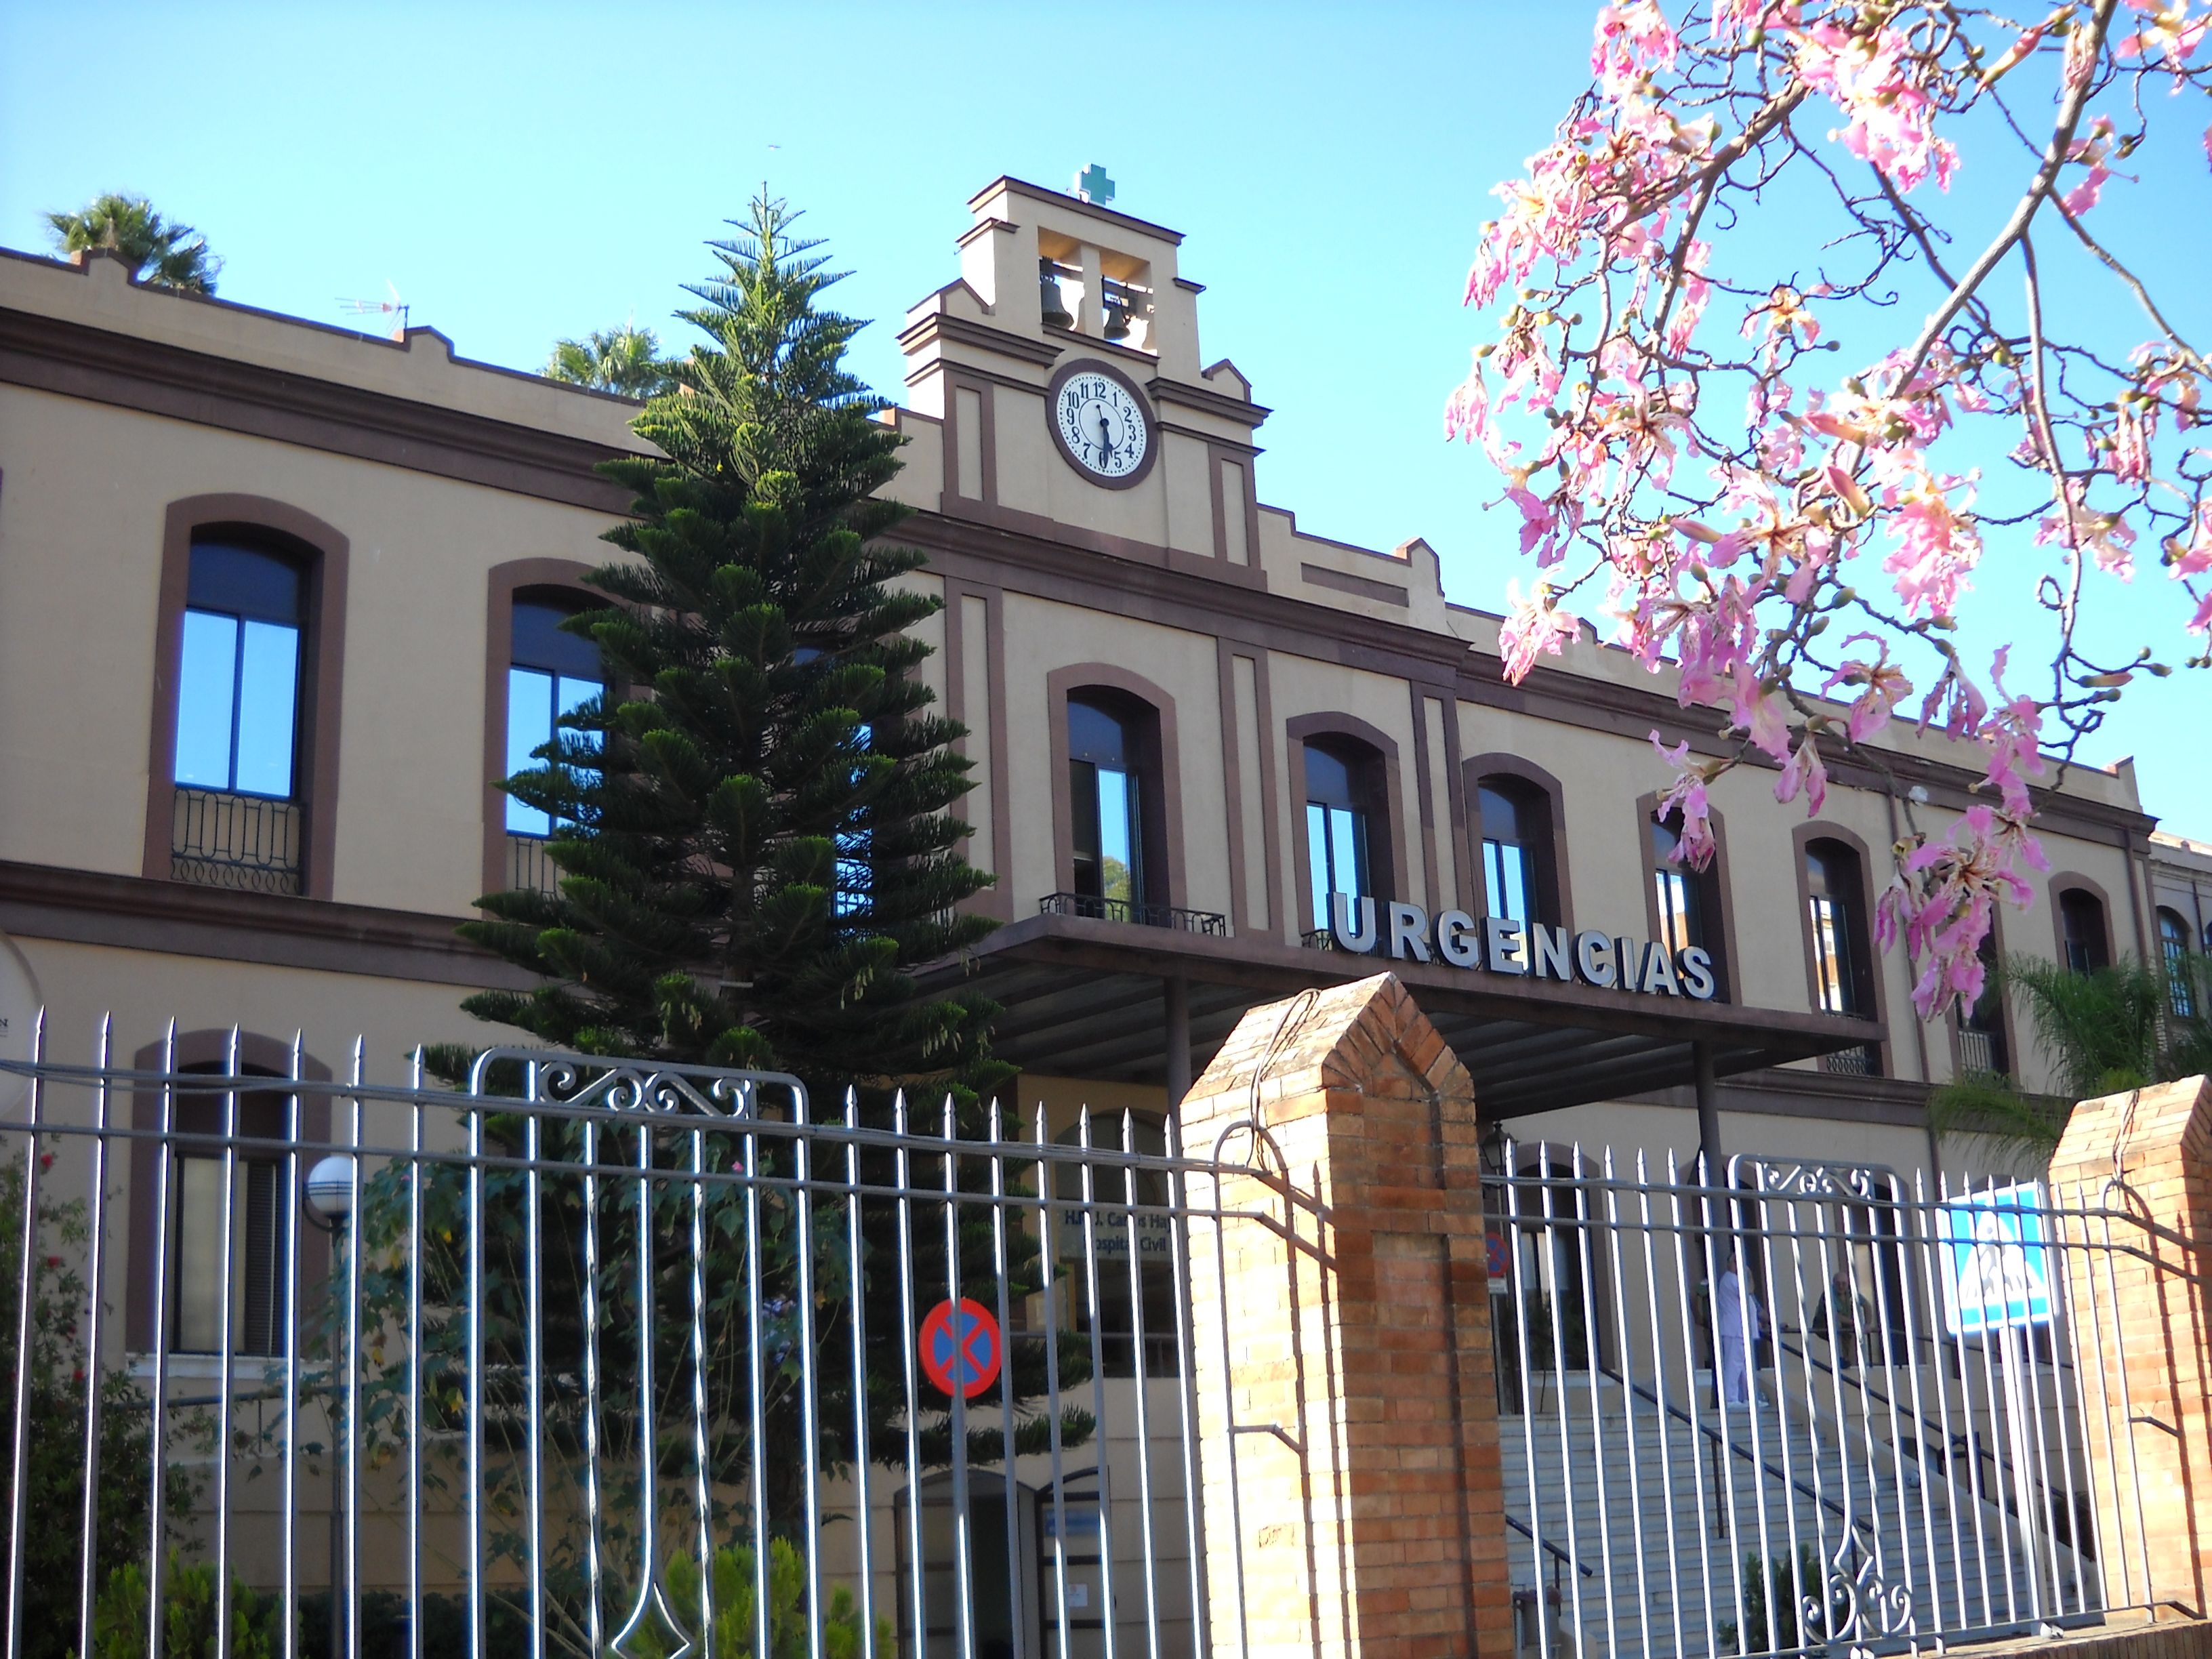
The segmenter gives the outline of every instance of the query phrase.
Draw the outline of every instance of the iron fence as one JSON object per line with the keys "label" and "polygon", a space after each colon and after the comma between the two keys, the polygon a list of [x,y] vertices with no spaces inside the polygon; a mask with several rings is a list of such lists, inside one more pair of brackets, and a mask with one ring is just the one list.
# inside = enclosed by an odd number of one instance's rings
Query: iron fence
{"label": "iron fence", "polygon": [[1717,1183],[1668,1165],[1660,1176],[1573,1146],[1509,1144],[1485,1187],[1516,1607],[1529,1652],[1664,1655],[1898,1650],[2089,1623],[2151,1601],[2142,1495],[2130,1445],[2115,1443],[2125,1402],[2106,1399],[2107,1368],[2077,1371],[2070,1344],[2085,1337],[2124,1375],[2128,1336],[2102,1297],[2071,1303],[2069,1282],[2106,1284],[2115,1259],[2147,1259],[2140,1222],[2077,1194],[2062,1208],[2033,1183],[1928,1184],[1871,1167],[1734,1158]]}
{"label": "iron fence", "polygon": [[296,1043],[283,1077],[242,1067],[237,1042],[215,1067],[115,1066],[105,1030],[89,1065],[50,1060],[42,1022],[24,1100],[3,1127],[12,1445],[6,1654],[160,1653],[194,1630],[192,1653],[723,1656],[1196,1656],[1206,1648],[1185,1237],[1191,1169],[1129,1114],[1055,1124],[856,1091],[826,1104],[789,1077],[501,1049],[481,1056],[460,1086],[370,1076],[359,1045],[343,1078],[318,1080]]}
{"label": "iron fence", "polygon": [[[1138,1114],[1028,1115],[856,1091],[825,1103],[791,1077],[506,1049],[482,1055],[460,1083],[372,1076],[360,1043],[339,1079],[318,1078],[301,1044],[270,1073],[247,1067],[238,1037],[212,1065],[116,1066],[105,1025],[86,1064],[53,1060],[41,1020],[31,1062],[0,1065],[0,1375],[9,1392],[6,1655],[486,1656],[781,1659],[1249,1659],[1270,1578],[1221,1543],[1246,1537],[1240,1458],[1291,1455],[1306,1509],[1266,1522],[1305,1534],[1307,1594],[1317,1593],[1309,1448],[1285,1426],[1239,1420],[1237,1308],[1267,1299],[1236,1277],[1281,1256],[1291,1303],[1327,1265],[1328,1214],[1252,1125],[1194,1157]],[[2148,1546],[2124,1380],[2131,1342],[2100,1290],[2144,1255],[2142,1223],[2094,1194],[1919,1182],[1871,1168],[1736,1158],[1716,1183],[1565,1146],[1507,1145],[1485,1187],[1508,1557],[1522,1652],[1670,1656],[1917,1648],[2084,1622],[2149,1601]],[[1193,1269],[1221,1346],[1194,1353]],[[1213,1485],[1218,1584],[1209,1586],[1201,1462]]]}

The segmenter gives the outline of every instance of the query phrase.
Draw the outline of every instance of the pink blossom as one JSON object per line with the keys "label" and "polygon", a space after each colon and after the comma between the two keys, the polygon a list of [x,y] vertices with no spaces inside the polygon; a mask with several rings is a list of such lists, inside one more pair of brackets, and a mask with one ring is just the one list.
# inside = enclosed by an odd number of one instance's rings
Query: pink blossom
{"label": "pink blossom", "polygon": [[1709,777],[1705,769],[1689,763],[1687,738],[1669,751],[1661,742],[1657,730],[1650,732],[1650,741],[1660,756],[1677,775],[1656,806],[1656,816],[1662,823],[1674,822],[1679,842],[1670,858],[1695,870],[1707,868],[1717,849],[1711,829],[1707,790]]}
{"label": "pink blossom", "polygon": [[1499,630],[1504,676],[1509,683],[1518,684],[1532,669],[1537,653],[1560,656],[1564,645],[1576,637],[1580,625],[1577,617],[1555,607],[1549,583],[1537,582],[1529,599],[1522,599],[1517,579],[1509,583],[1507,595],[1509,610]]}
{"label": "pink blossom", "polygon": [[1673,67],[1680,43],[1672,26],[1654,0],[1620,0],[1620,3],[1604,5],[1598,13],[1590,65],[1592,74],[1609,93],[1619,94],[1630,88],[1649,70]]}
{"label": "pink blossom", "polygon": [[1852,154],[1878,167],[1902,191],[1911,191],[1933,170],[1945,190],[1956,164],[1956,149],[1933,131],[1934,102],[1917,76],[1924,72],[1904,27],[1892,22],[1863,34],[1825,21],[1795,34],[1793,66],[1803,82],[1826,94],[1850,122],[1838,136]]}
{"label": "pink blossom", "polygon": [[1875,644],[1880,653],[1875,662],[1847,661],[1823,684],[1824,694],[1840,684],[1863,685],[1865,689],[1852,704],[1847,720],[1848,739],[1855,745],[1864,742],[1888,723],[1895,704],[1912,691],[1911,684],[1900,668],[1889,661],[1887,645],[1869,634],[1859,634],[1844,641],[1845,647],[1862,640]]}
{"label": "pink blossom", "polygon": [[2094,511],[2085,505],[2086,486],[2081,479],[2069,479],[2066,484],[2064,512],[2056,505],[2039,522],[2035,541],[2039,544],[2067,544],[2094,557],[2099,568],[2125,580],[2132,580],[2135,532],[2125,522],[2124,514]]}
{"label": "pink blossom", "polygon": [[1814,734],[1808,729],[1790,756],[1773,789],[1776,801],[1785,804],[1796,799],[1802,787],[1807,797],[1808,811],[1816,815],[1824,808],[1827,773],[1818,755]]}
{"label": "pink blossom", "polygon": [[[1887,527],[1893,545],[1883,562],[1909,615],[1951,616],[1983,550],[1980,537],[1964,506],[1972,499],[1966,480],[1917,471],[1885,492],[1889,508]],[[1963,490],[1966,500],[1954,506],[1951,495]]]}

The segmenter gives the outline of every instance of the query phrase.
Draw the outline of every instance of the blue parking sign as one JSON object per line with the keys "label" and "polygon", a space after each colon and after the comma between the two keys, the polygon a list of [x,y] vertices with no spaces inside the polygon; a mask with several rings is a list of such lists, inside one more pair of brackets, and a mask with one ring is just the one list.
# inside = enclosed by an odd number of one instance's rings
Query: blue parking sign
{"label": "blue parking sign", "polygon": [[2048,1324],[2052,1317],[2050,1260],[2039,1185],[2032,1182],[1975,1194],[1947,1204],[1936,1212],[1948,1331],[1954,1336],[1972,1336],[2011,1327]]}

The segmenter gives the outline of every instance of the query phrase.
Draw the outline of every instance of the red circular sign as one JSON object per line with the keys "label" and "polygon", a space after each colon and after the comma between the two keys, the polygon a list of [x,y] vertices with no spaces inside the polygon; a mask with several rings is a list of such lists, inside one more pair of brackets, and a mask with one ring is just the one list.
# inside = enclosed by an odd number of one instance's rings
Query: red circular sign
{"label": "red circular sign", "polygon": [[997,1380],[1001,1366],[1002,1344],[1000,1328],[991,1312],[973,1299],[963,1298],[957,1305],[950,1300],[940,1303],[923,1319],[919,1334],[920,1362],[925,1376],[941,1393],[971,1400],[986,1390]]}

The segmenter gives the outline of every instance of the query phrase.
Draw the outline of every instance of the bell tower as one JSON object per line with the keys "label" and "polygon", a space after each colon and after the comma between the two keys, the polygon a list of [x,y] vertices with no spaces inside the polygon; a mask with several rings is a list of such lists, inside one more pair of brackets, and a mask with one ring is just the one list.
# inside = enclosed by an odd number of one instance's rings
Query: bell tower
{"label": "bell tower", "polygon": [[[1178,274],[1179,234],[1082,198],[1002,177],[969,200],[973,224],[960,240],[961,276],[908,312],[902,335],[910,412],[940,423],[942,455],[939,499],[916,503],[999,527],[1261,587],[1253,434],[1269,411],[1254,403],[1247,380],[1226,359],[1201,368],[1197,310],[1202,286]],[[927,447],[917,424],[908,472],[927,470]],[[927,477],[911,478],[910,500],[928,490]]]}

